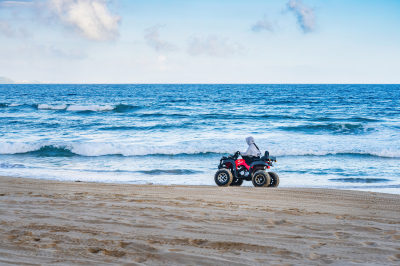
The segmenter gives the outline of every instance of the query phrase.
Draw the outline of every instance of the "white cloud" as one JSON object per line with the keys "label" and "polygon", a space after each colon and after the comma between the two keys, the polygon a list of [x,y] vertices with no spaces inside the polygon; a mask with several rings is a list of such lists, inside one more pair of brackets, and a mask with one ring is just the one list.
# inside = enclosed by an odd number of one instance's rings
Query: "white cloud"
{"label": "white cloud", "polygon": [[7,21],[0,21],[0,34],[5,36],[8,37],[13,37],[15,35],[15,31]]}
{"label": "white cloud", "polygon": [[273,31],[273,27],[271,22],[268,20],[267,16],[264,16],[264,18],[258,21],[252,26],[252,30],[255,32],[266,31]]}
{"label": "white cloud", "polygon": [[78,60],[85,59],[87,56],[83,50],[79,49],[65,49],[59,48],[53,45],[49,45],[51,46],[38,46],[38,48],[42,50],[42,52],[50,56],[54,56],[60,58],[75,60],[75,59]]}
{"label": "white cloud", "polygon": [[174,45],[166,41],[162,40],[161,40],[159,31],[164,26],[162,25],[157,25],[150,27],[145,30],[144,38],[145,38],[147,44],[158,52],[165,51],[163,52],[173,51],[177,49]]}
{"label": "white cloud", "polygon": [[227,56],[240,53],[244,48],[239,44],[232,42],[227,38],[219,37],[214,35],[210,35],[205,37],[194,37],[190,38],[187,52],[192,56],[205,55],[217,57],[227,57]]}
{"label": "white cloud", "polygon": [[30,34],[25,27],[26,26],[19,23],[17,23],[18,19],[18,11],[24,7],[30,7],[32,3],[31,1],[4,1],[0,0],[0,6],[1,10],[13,10],[9,14],[3,13],[4,17],[0,21],[0,35],[10,38],[20,38],[29,37]]}
{"label": "white cloud", "polygon": [[0,1],[0,6],[10,7],[14,7],[27,6],[32,5],[33,1],[34,0],[16,0],[14,1]]}
{"label": "white cloud", "polygon": [[13,25],[9,23],[10,22],[4,20],[0,20],[0,35],[2,35],[9,38],[24,38],[29,36],[31,34],[25,29],[21,28],[17,28]]}
{"label": "white cloud", "polygon": [[303,4],[301,0],[290,0],[287,4],[288,9],[294,13],[296,15],[299,26],[300,26],[304,33],[310,32],[314,30],[315,28],[315,17],[314,10],[311,8]]}
{"label": "white cloud", "polygon": [[57,16],[63,23],[74,28],[85,37],[91,40],[102,41],[115,39],[118,35],[120,17],[111,13],[108,7],[106,0],[48,0],[48,6]]}

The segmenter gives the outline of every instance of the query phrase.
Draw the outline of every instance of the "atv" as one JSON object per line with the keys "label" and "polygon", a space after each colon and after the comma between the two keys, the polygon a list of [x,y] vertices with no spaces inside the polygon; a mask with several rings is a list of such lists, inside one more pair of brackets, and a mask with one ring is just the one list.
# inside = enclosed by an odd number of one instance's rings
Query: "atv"
{"label": "atv", "polygon": [[243,159],[238,159],[241,154],[238,150],[235,154],[227,157],[222,157],[218,166],[218,170],[215,175],[214,179],[216,184],[219,186],[241,186],[244,180],[251,181],[255,187],[278,187],[279,183],[279,178],[277,174],[273,172],[267,172],[276,160],[276,158],[269,155],[268,151],[265,152],[264,156],[260,157],[246,156],[241,156]]}

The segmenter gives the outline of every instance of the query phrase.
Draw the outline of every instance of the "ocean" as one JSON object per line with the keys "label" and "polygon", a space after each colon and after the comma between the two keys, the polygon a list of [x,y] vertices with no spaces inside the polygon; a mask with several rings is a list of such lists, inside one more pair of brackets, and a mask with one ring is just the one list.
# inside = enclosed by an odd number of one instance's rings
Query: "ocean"
{"label": "ocean", "polygon": [[[245,138],[251,134],[262,151],[267,150],[278,159],[273,170],[280,175],[280,187],[308,187],[362,190],[400,194],[400,85],[206,85],[198,84],[172,85],[39,85],[0,85],[0,175],[57,180],[146,184],[214,185],[214,175],[221,156],[247,150]],[[246,187],[252,182],[245,182]]]}

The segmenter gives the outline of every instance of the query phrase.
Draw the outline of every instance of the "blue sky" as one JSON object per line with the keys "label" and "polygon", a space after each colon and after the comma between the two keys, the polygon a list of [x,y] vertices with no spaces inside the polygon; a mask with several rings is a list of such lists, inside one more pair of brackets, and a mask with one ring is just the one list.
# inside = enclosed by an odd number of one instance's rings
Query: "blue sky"
{"label": "blue sky", "polygon": [[248,0],[200,0],[112,0],[60,0],[0,1],[0,82],[87,83],[400,83],[400,0],[355,0],[351,1],[337,0],[276,0],[272,1]]}

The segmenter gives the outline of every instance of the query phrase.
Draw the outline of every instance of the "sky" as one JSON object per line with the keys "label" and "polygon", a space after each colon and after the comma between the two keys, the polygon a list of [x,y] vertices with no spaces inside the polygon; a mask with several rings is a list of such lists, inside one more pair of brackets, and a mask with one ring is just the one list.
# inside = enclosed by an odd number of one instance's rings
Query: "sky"
{"label": "sky", "polygon": [[395,0],[230,0],[24,0],[0,0],[0,83],[230,83],[400,83],[400,0]]}

